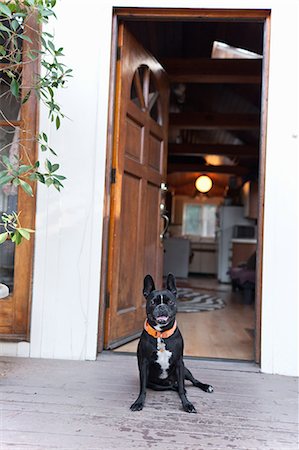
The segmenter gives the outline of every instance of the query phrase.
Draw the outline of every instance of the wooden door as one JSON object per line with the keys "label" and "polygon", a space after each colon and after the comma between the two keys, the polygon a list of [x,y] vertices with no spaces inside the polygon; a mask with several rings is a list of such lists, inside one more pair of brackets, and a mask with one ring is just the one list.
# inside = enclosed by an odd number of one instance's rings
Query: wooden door
{"label": "wooden door", "polygon": [[142,328],[145,316],[145,306],[142,292],[144,276],[149,272],[161,285],[163,248],[159,237],[164,224],[160,214],[161,193],[160,186],[166,178],[169,84],[164,70],[154,57],[147,52],[128,31],[123,23],[119,25],[114,128],[113,161],[111,196],[106,315],[105,348],[111,348],[135,336]]}

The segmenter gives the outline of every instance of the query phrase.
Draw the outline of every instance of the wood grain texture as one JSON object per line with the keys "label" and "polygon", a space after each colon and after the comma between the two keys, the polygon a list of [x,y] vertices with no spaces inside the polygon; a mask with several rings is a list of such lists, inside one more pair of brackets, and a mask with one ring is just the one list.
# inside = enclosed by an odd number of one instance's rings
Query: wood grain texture
{"label": "wood grain texture", "polygon": [[169,76],[171,82],[176,83],[236,83],[234,84],[251,83],[257,84],[261,83],[261,79],[262,59],[208,59],[203,58],[199,59],[193,58],[188,59],[184,58],[168,59],[162,59],[162,64]]}
{"label": "wood grain texture", "polygon": [[[159,216],[160,190],[160,183],[166,180],[166,162],[168,123],[168,109],[169,89],[167,76],[159,63],[136,40],[128,31],[124,25],[120,23],[118,38],[120,58],[117,62],[113,152],[113,166],[116,170],[116,181],[111,187],[111,202],[107,290],[110,296],[110,301],[106,311],[105,347],[110,348],[117,342],[137,333],[142,329],[144,317],[144,305],[142,291],[144,272],[150,266],[157,279],[161,278],[163,251],[159,238],[162,227],[162,221]],[[154,102],[157,108],[157,118],[152,115]],[[146,259],[143,250],[149,248]],[[146,223],[149,219],[148,214],[151,218],[150,227]]]}
{"label": "wood grain texture", "polygon": [[296,399],[297,383],[296,378],[260,374],[254,364],[214,362],[186,360],[186,365],[198,379],[212,384],[215,390],[213,394],[207,394],[187,384],[188,396],[198,409],[198,414],[191,415],[182,411],[178,395],[174,392],[162,392],[148,391],[144,411],[136,413],[130,412],[129,407],[138,392],[138,374],[136,357],[105,352],[94,362],[81,362],[12,358],[3,358],[0,364],[2,412],[1,439],[2,450],[47,449],[89,450],[130,449],[203,450],[210,449],[290,450],[297,449],[296,437],[298,412]]}
{"label": "wood grain texture", "polygon": [[200,9],[186,8],[133,8],[116,8],[115,12],[119,18],[134,20],[140,19],[145,20],[177,20],[212,19],[216,21],[225,19],[229,20],[236,19],[258,19],[263,20],[270,16],[270,9],[229,9],[231,8],[223,9],[208,9],[204,8]]}

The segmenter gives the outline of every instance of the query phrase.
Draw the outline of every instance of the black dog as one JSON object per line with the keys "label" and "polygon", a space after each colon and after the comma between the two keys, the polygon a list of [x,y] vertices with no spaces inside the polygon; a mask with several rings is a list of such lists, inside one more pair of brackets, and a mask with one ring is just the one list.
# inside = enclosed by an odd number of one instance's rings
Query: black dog
{"label": "black dog", "polygon": [[138,346],[137,354],[140,377],[140,392],[138,398],[131,406],[131,411],[138,411],[143,409],[145,400],[147,387],[160,391],[169,389],[177,391],[181,399],[184,411],[191,413],[196,413],[196,410],[192,403],[187,399],[184,380],[189,380],[195,386],[209,393],[213,392],[213,387],[202,383],[194,378],[190,371],[184,366],[183,357],[183,338],[177,326],[175,318],[176,312],[176,295],[177,293],[175,279],[173,275],[169,274],[167,278],[167,289],[163,290],[155,290],[154,282],[151,276],[147,275],[144,280],[144,287],[143,294],[147,301],[146,306],[147,319]]}

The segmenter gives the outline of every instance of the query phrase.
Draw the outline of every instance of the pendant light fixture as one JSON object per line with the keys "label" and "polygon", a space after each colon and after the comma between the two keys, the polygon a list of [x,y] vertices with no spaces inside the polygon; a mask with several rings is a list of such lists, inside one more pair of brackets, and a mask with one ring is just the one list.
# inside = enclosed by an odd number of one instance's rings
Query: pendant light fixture
{"label": "pendant light fixture", "polygon": [[209,192],[213,185],[213,183],[210,177],[206,175],[202,175],[198,177],[195,182],[195,186],[198,191],[202,193],[206,193]]}

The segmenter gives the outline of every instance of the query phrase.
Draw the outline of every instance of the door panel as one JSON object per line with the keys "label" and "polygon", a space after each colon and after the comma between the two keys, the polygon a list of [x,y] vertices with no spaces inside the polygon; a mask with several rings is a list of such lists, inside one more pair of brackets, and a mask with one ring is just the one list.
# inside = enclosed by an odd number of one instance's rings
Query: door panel
{"label": "door panel", "polygon": [[166,74],[160,65],[136,40],[122,23],[119,27],[118,43],[120,58],[117,62],[113,156],[113,165],[116,170],[116,181],[111,188],[111,201],[107,293],[108,303],[106,311],[105,348],[115,347],[119,341],[128,340],[142,329],[145,316],[145,306],[142,295],[143,277],[150,272],[155,278],[158,284],[162,282],[162,264],[163,250],[159,236],[163,227],[163,222],[160,216],[160,186],[166,177],[169,83]]}

